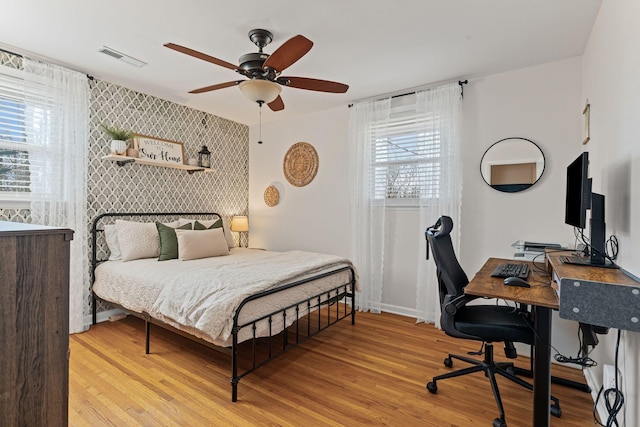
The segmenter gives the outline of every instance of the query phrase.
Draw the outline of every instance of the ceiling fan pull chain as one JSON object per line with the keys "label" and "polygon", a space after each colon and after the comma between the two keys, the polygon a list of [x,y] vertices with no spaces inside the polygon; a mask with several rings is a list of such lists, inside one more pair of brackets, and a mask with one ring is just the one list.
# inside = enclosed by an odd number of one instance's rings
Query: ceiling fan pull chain
{"label": "ceiling fan pull chain", "polygon": [[261,131],[261,124],[262,108],[263,102],[258,101],[259,107],[259,139],[258,144],[262,144]]}

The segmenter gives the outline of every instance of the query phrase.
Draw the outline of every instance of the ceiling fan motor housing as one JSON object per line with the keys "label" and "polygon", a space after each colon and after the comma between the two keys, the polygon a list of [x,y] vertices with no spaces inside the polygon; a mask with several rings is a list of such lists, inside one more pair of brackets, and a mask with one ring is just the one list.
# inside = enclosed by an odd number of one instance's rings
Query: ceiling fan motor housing
{"label": "ceiling fan motor housing", "polygon": [[239,59],[240,64],[238,69],[249,73],[248,76],[255,77],[263,74],[262,68],[263,64],[270,55],[265,53],[249,53],[241,56]]}

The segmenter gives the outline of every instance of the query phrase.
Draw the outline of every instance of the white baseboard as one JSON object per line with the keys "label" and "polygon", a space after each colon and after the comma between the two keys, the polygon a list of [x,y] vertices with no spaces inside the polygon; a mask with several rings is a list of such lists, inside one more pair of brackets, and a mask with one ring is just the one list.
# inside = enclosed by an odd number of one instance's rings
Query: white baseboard
{"label": "white baseboard", "polygon": [[417,311],[414,309],[398,306],[387,304],[381,304],[380,309],[385,312],[404,316],[408,317],[417,318]]}
{"label": "white baseboard", "polygon": [[[120,309],[113,309],[97,313],[96,319],[96,323],[100,323],[109,320],[109,317],[114,316],[119,316],[123,314],[127,314],[122,310]],[[92,325],[92,319],[91,315],[85,317],[85,325]]]}

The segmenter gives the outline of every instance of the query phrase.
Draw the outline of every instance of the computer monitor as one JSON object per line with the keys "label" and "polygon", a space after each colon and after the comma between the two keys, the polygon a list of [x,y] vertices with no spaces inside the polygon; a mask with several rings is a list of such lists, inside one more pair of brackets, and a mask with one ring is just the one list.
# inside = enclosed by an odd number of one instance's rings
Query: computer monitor
{"label": "computer monitor", "polygon": [[588,152],[584,152],[567,167],[566,196],[565,223],[581,229],[586,228],[586,221],[587,211],[591,206],[591,181],[588,177],[588,167],[589,161]]}
{"label": "computer monitor", "polygon": [[605,199],[603,195],[592,192],[592,180],[588,176],[589,157],[588,152],[584,152],[567,167],[565,217],[565,223],[581,229],[586,228],[587,210],[591,210],[590,227],[590,239],[587,243],[590,255],[589,259],[569,257],[565,257],[567,262],[585,265],[612,267],[611,263],[606,260],[605,243],[606,228],[604,211],[605,207]]}

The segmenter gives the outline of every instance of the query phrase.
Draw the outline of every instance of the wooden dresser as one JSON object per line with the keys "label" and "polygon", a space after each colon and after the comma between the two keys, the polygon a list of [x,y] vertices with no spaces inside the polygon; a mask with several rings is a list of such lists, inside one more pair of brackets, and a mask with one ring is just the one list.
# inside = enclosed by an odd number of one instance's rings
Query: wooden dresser
{"label": "wooden dresser", "polygon": [[73,230],[0,221],[0,426],[68,426],[68,359],[69,337],[69,266],[70,242],[73,238]]}

